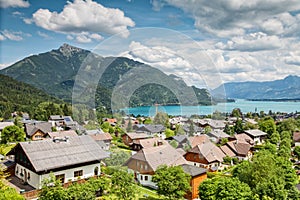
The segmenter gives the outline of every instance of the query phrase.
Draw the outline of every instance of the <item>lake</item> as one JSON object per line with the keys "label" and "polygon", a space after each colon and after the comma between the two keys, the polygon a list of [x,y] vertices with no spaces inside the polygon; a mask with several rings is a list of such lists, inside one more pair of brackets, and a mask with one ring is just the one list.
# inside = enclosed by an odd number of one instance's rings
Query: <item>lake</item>
{"label": "lake", "polygon": [[147,116],[154,116],[156,112],[156,109],[161,112],[169,113],[167,114],[177,116],[179,115],[184,116],[189,116],[194,114],[199,115],[206,115],[211,114],[215,111],[226,112],[231,112],[235,108],[240,108],[243,113],[252,112],[258,112],[263,111],[266,113],[268,113],[270,109],[273,112],[285,112],[289,113],[293,112],[300,111],[300,102],[287,101],[283,102],[265,101],[255,101],[239,100],[234,101],[236,102],[224,103],[220,103],[216,105],[208,106],[158,106],[157,108],[154,106],[145,106],[141,107],[129,108],[123,110],[128,114],[140,115]]}

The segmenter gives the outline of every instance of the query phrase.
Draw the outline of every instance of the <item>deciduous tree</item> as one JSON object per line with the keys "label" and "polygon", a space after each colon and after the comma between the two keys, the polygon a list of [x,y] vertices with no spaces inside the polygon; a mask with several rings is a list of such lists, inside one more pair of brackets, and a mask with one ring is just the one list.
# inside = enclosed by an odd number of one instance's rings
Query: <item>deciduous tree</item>
{"label": "deciduous tree", "polygon": [[156,171],[152,178],[152,181],[158,186],[157,193],[165,196],[169,199],[182,199],[185,194],[191,189],[190,186],[190,175],[186,174],[180,166],[173,166],[169,167],[165,165],[161,165]]}
{"label": "deciduous tree", "polygon": [[1,134],[1,143],[7,144],[7,143],[11,142],[15,142],[24,141],[25,139],[25,134],[24,130],[15,125],[11,125],[4,128]]}
{"label": "deciduous tree", "polygon": [[131,174],[127,172],[122,170],[115,171],[112,175],[111,179],[112,183],[111,187],[112,189],[111,191],[120,199],[128,200],[133,199],[135,198],[136,190],[136,186],[134,182],[133,174]]}

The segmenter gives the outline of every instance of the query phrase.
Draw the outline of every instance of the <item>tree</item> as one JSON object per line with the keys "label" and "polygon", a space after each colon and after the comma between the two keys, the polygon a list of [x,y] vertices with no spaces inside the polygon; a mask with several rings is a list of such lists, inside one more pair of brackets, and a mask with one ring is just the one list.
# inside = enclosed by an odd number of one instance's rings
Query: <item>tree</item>
{"label": "tree", "polygon": [[233,171],[233,176],[238,178],[241,181],[248,184],[252,188],[252,192],[257,195],[260,199],[264,198],[281,199],[286,199],[291,192],[292,195],[296,182],[297,184],[297,177],[295,171],[292,166],[289,160],[283,157],[278,156],[270,152],[265,150],[261,150],[254,156],[252,162],[248,161],[245,161],[238,165]]}
{"label": "tree", "polygon": [[280,136],[278,132],[276,132],[272,133],[272,134],[269,141],[273,144],[277,145],[280,141]]}
{"label": "tree", "polygon": [[215,177],[211,179],[207,179],[200,184],[199,189],[199,195],[200,199],[207,200],[216,200],[220,199],[229,200],[238,200],[242,199],[247,200],[251,200],[253,196],[252,192],[250,188],[247,184],[240,181],[240,180],[236,178],[226,177]]}
{"label": "tree", "polygon": [[189,134],[188,132],[189,136],[193,136],[195,132],[195,130],[193,122],[191,122],[189,128]]}
{"label": "tree", "polygon": [[185,133],[185,132],[181,125],[177,124],[176,123],[175,130],[176,135],[184,135]]}
{"label": "tree", "polygon": [[96,197],[96,192],[92,186],[91,188],[91,185],[87,183],[83,183],[81,184],[74,182],[76,183],[74,183],[68,187],[66,192],[67,192],[68,199],[76,200],[78,199],[82,200],[86,200],[95,199]]}
{"label": "tree", "polygon": [[97,178],[90,178],[87,183],[90,188],[92,188],[96,195],[96,196],[100,196],[104,194],[104,191],[108,191],[110,188],[111,180],[109,178],[103,177],[99,177]]}
{"label": "tree", "polygon": [[11,125],[4,128],[1,135],[1,143],[8,144],[6,143],[13,142],[24,141],[25,137],[25,133],[24,130],[15,125]]}
{"label": "tree", "polygon": [[132,132],[133,129],[132,122],[131,118],[129,116],[129,120],[126,130],[128,132]]}
{"label": "tree", "polygon": [[126,152],[122,150],[112,150],[109,158],[107,158],[103,161],[105,162],[107,166],[122,166],[130,157],[131,156],[129,152]]}
{"label": "tree", "polygon": [[121,170],[117,170],[112,174],[111,179],[112,184],[111,185],[111,191],[120,199],[128,200],[133,199],[135,198],[136,188],[136,184],[135,186],[133,174],[128,173],[125,171]]}
{"label": "tree", "polygon": [[224,132],[229,135],[233,135],[233,131],[232,130],[228,124],[226,124],[224,128]]}
{"label": "tree", "polygon": [[210,126],[206,126],[204,129],[204,134],[207,134],[211,132],[212,130]]}
{"label": "tree", "polygon": [[167,138],[171,137],[175,135],[174,131],[170,130],[172,129],[167,128],[165,131],[166,138]]}
{"label": "tree", "polygon": [[242,133],[244,131],[242,121],[241,119],[237,119],[236,124],[235,122],[234,129],[235,133]]}
{"label": "tree", "polygon": [[39,200],[66,200],[68,199],[68,195],[66,190],[63,187],[60,181],[55,178],[54,174],[51,173],[49,179],[44,179],[43,182],[42,188],[39,194]]}
{"label": "tree", "polygon": [[170,141],[169,143],[172,147],[176,149],[178,146],[178,142],[175,140]]}
{"label": "tree", "polygon": [[182,199],[185,194],[191,189],[190,185],[190,181],[191,177],[183,171],[182,167],[178,166],[173,166],[169,167],[165,165],[161,165],[163,166],[159,166],[152,178],[152,181],[158,186],[157,193],[165,196],[169,199]]}
{"label": "tree", "polygon": [[155,124],[160,124],[165,125],[166,121],[168,121],[169,117],[168,117],[167,113],[159,112],[155,115],[153,122]]}
{"label": "tree", "polygon": [[290,118],[286,119],[278,123],[277,128],[278,132],[280,133],[284,131],[288,131],[288,132],[292,133],[298,128],[297,123],[297,121],[293,118]]}
{"label": "tree", "polygon": [[277,132],[276,131],[276,126],[273,118],[265,118],[261,120],[260,120],[258,124],[259,125],[259,129],[262,131],[266,132],[268,135],[269,138],[273,133]]}
{"label": "tree", "polygon": [[242,113],[240,109],[238,108],[236,108],[232,110],[231,116],[233,117],[237,117],[238,118],[242,117]]}

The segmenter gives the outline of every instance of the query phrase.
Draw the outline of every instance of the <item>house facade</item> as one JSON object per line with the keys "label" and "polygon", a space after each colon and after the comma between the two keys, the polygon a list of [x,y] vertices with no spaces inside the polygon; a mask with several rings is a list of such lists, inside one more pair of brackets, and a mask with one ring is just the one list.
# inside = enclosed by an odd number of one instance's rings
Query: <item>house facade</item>
{"label": "house facade", "polygon": [[266,133],[262,131],[257,129],[252,129],[254,130],[245,130],[244,133],[251,137],[253,140],[255,145],[256,144],[260,144],[264,143],[265,138],[267,137],[267,133]]}
{"label": "house facade", "polygon": [[132,145],[134,140],[136,141],[139,140],[143,139],[150,138],[150,136],[144,133],[124,133],[126,134],[122,135],[122,141],[125,145],[130,146]]}
{"label": "house facade", "polygon": [[217,170],[218,168],[222,166],[223,159],[226,155],[223,153],[221,149],[211,142],[209,141],[198,145],[194,147],[190,150],[184,155],[185,159],[189,162],[190,165],[195,165],[193,166],[201,167],[212,170],[213,171]]}
{"label": "house facade", "polygon": [[26,137],[34,141],[36,140],[40,140],[44,139],[47,135],[47,133],[52,131],[52,124],[48,122],[38,122],[34,123],[29,123],[25,124],[25,127]]}
{"label": "house facade", "polygon": [[191,188],[191,192],[187,193],[185,196],[185,198],[190,200],[195,199],[197,199],[199,196],[199,189],[198,191],[199,186],[207,177],[207,169],[194,166],[185,164],[183,165],[181,165],[185,173],[189,174],[191,177],[190,184]]}
{"label": "house facade", "polygon": [[82,136],[66,138],[47,139],[33,142],[21,142],[7,154],[10,155],[14,155],[16,164],[15,169],[15,176],[22,180],[23,182],[28,184],[37,189],[42,188],[42,182],[45,178],[49,178],[50,174],[52,173],[63,183],[91,177],[100,174],[100,164],[101,160],[108,157],[108,153],[99,148],[98,144],[89,136]]}
{"label": "house facade", "polygon": [[152,177],[155,173],[156,169],[161,165],[174,166],[182,165],[183,164],[187,164],[186,160],[184,159],[182,155],[171,146],[167,144],[159,146],[146,148],[139,151],[130,158],[124,165],[128,167],[128,170],[133,173],[135,178],[141,185],[156,188],[156,184],[152,181]]}

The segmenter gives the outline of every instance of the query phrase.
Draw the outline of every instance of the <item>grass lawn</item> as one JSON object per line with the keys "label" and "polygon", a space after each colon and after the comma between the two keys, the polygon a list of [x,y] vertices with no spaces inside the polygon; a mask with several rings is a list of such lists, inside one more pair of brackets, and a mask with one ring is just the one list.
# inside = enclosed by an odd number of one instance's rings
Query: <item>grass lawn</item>
{"label": "grass lawn", "polygon": [[[135,200],[163,200],[165,199],[161,197],[155,192],[157,191],[153,190],[140,186],[137,186],[137,191]],[[96,199],[100,200],[118,200],[118,199],[115,195],[111,194],[110,194],[106,196],[103,196]]]}

